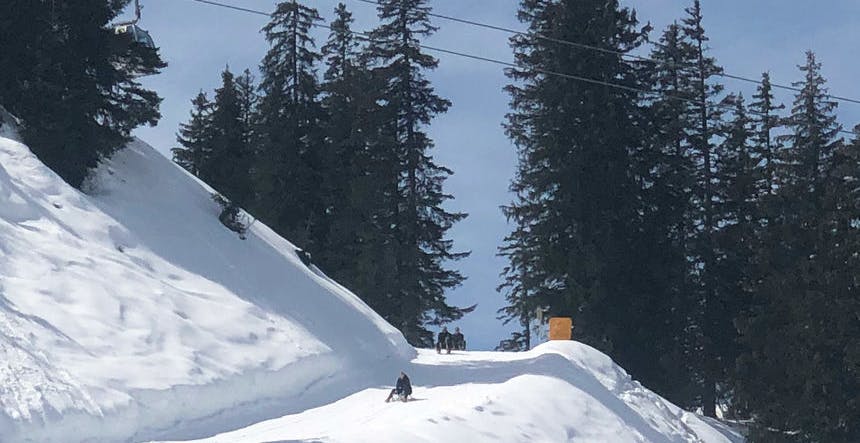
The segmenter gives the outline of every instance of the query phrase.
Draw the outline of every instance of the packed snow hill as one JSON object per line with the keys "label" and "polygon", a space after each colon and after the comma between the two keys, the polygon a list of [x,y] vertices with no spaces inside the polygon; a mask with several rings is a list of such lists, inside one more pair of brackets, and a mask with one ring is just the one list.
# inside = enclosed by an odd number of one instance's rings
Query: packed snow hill
{"label": "packed snow hill", "polygon": [[[298,258],[295,247],[257,221],[242,240],[218,221],[219,206],[210,199],[213,191],[141,141],[135,141],[99,167],[85,194],[73,189],[37,160],[8,123],[0,125],[0,442],[126,442],[198,440],[216,442],[331,441],[454,441],[735,442],[743,440],[731,431],[678,408],[639,385],[605,355],[576,342],[551,342],[527,353],[459,352],[443,355],[409,347],[402,335],[350,292]],[[383,402],[401,369],[410,375],[414,389],[412,402]]]}

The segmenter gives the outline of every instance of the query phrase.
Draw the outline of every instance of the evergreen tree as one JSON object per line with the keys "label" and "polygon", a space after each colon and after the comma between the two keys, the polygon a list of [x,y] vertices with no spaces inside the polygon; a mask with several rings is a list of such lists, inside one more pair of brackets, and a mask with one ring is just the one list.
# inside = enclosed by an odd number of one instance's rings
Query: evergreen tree
{"label": "evergreen tree", "polygon": [[119,14],[128,1],[97,2],[53,2],[16,0],[4,5],[4,17],[0,22],[0,47],[3,57],[21,57],[21,64],[12,59],[4,60],[4,72],[8,68],[10,72],[0,75],[0,93],[8,109],[24,121],[22,137],[39,158],[73,186],[81,186],[90,169],[129,140],[131,130],[142,124],[154,124],[160,116],[158,110],[160,99],[154,92],[144,89],[137,81],[138,76],[157,73],[164,65],[156,51],[115,33],[109,27],[109,22]]}
{"label": "evergreen tree", "polygon": [[[733,316],[737,332],[742,332],[744,323],[751,313],[763,309],[764,302],[761,296],[761,284],[764,278],[770,271],[760,263],[760,259],[780,250],[779,243],[773,243],[778,240],[767,232],[773,228],[773,217],[777,216],[780,199],[776,194],[780,187],[779,182],[783,166],[784,144],[774,133],[781,128],[783,120],[779,113],[785,106],[781,104],[776,104],[768,73],[763,73],[761,82],[753,96],[754,101],[749,105],[749,117],[751,125],[750,150],[753,161],[753,176],[756,181],[753,212],[752,239],[746,251],[748,263],[744,274],[746,282],[741,293],[745,298]],[[750,413],[749,408],[743,401],[743,395],[733,395],[730,413],[740,416],[748,417]],[[743,385],[746,374],[735,366],[733,377],[729,384],[732,388]],[[741,361],[748,350],[743,348],[746,341],[740,334],[735,361]]]}
{"label": "evergreen tree", "polygon": [[227,198],[233,205],[242,206],[250,203],[253,194],[250,171],[253,152],[250,144],[251,122],[251,115],[253,111],[253,99],[242,95],[251,92],[251,85],[244,85],[240,91],[239,82],[227,68],[222,74],[222,86],[216,89],[211,117],[210,150],[200,177]]}
{"label": "evergreen tree", "polygon": [[387,203],[393,216],[387,233],[388,251],[394,261],[392,285],[380,288],[383,297],[388,298],[394,309],[388,320],[402,331],[412,345],[428,346],[433,343],[432,333],[425,328],[426,324],[439,324],[462,317],[464,310],[447,304],[444,291],[459,285],[465,279],[459,272],[445,268],[448,262],[462,258],[468,254],[453,251],[453,242],[446,238],[448,230],[467,215],[460,213],[451,213],[442,208],[442,204],[453,197],[442,190],[444,181],[453,171],[435,163],[430,153],[433,143],[424,130],[435,115],[446,112],[450,105],[449,101],[436,95],[424,72],[435,68],[439,61],[421,51],[419,38],[429,36],[437,29],[430,24],[427,0],[381,0],[377,9],[381,23],[372,33],[367,55],[376,65],[374,73],[382,94],[382,133],[391,141],[380,163],[391,166],[395,180],[388,180]]}
{"label": "evergreen tree", "polygon": [[675,23],[666,28],[650,57],[657,62],[646,65],[645,73],[650,85],[649,89],[658,93],[646,100],[647,116],[643,149],[636,155],[637,174],[643,207],[642,236],[649,235],[658,246],[648,266],[657,286],[649,299],[639,308],[643,317],[652,319],[650,325],[639,332],[647,344],[641,352],[651,352],[660,359],[649,368],[649,376],[641,378],[651,387],[677,404],[690,407],[697,404],[698,391],[694,373],[694,356],[698,352],[695,337],[690,334],[696,301],[690,296],[695,294],[693,267],[689,258],[694,255],[695,215],[694,209],[696,182],[693,145],[690,134],[698,116],[691,102],[695,95],[693,78],[689,67],[694,65],[689,45],[685,43],[680,26]]}
{"label": "evergreen tree", "polygon": [[714,138],[720,136],[721,119],[720,110],[715,100],[724,88],[713,79],[723,72],[713,58],[707,55],[707,44],[709,40],[705,34],[700,0],[695,0],[692,6],[686,9],[687,16],[683,21],[682,31],[684,36],[683,44],[686,53],[690,53],[693,107],[696,117],[688,133],[694,156],[695,174],[697,181],[695,189],[696,203],[695,226],[699,227],[693,240],[698,269],[695,275],[701,309],[695,322],[699,336],[701,360],[697,365],[702,379],[702,392],[701,403],[705,416],[716,417],[717,386],[728,362],[718,351],[727,347],[725,341],[732,339],[721,334],[723,324],[731,315],[720,300],[731,296],[727,294],[718,294],[719,278],[715,268],[717,259],[715,236],[717,228],[717,214],[714,208],[716,189],[719,184],[716,175],[716,162],[718,158]]}
{"label": "evergreen tree", "polygon": [[363,49],[350,28],[353,21],[351,14],[342,3],[337,6],[329,37],[322,50],[327,66],[322,87],[323,95],[322,104],[326,117],[323,125],[326,172],[321,186],[326,216],[324,238],[314,257],[323,269],[331,276],[348,287],[385,318],[394,318],[391,303],[381,294],[380,287],[392,287],[393,254],[387,254],[386,220],[391,220],[390,208],[385,190],[394,175],[381,160],[380,147],[388,145],[380,142],[380,88],[375,84],[362,53]]}
{"label": "evergreen tree", "polygon": [[513,332],[510,337],[501,341],[496,349],[503,351],[525,351],[531,349],[531,327],[535,310],[547,305],[549,301],[540,299],[540,291],[541,269],[535,265],[539,249],[529,243],[537,240],[529,233],[529,228],[521,215],[525,213],[522,209],[527,206],[527,197],[521,195],[514,205],[506,206],[502,209],[509,222],[515,221],[517,228],[505,238],[505,245],[500,247],[499,255],[507,258],[509,263],[502,271],[503,283],[496,289],[500,292],[505,292],[505,297],[508,304],[498,310],[499,318],[506,325],[513,321],[517,322],[521,329]]}
{"label": "evergreen tree", "polygon": [[[786,160],[787,175],[792,178],[783,183],[790,187],[795,186],[817,198],[825,191],[819,182],[823,179],[823,170],[839,142],[835,139],[838,134],[835,112],[837,103],[828,97],[820,71],[820,66],[813,52],[809,51],[806,54],[806,63],[799,67],[805,78],[800,82],[793,83],[793,86],[804,89],[796,98],[792,108],[792,113],[786,120],[786,126],[790,129],[790,134],[782,136],[781,140],[791,146],[791,150],[787,153]],[[819,197],[812,201],[820,201]]]}
{"label": "evergreen tree", "polygon": [[712,340],[713,355],[717,358],[716,379],[726,390],[722,398],[731,399],[731,381],[735,378],[734,363],[740,352],[739,338],[734,320],[748,310],[757,277],[753,270],[753,256],[758,245],[757,240],[760,231],[758,205],[760,194],[760,169],[753,148],[753,122],[747,111],[742,95],[730,95],[724,100],[724,104],[733,108],[731,120],[725,123],[722,132],[726,135],[719,148],[714,210],[718,228],[714,233],[714,246],[715,260],[712,270],[715,285],[712,302],[720,309],[716,324],[711,325],[718,340]]}
{"label": "evergreen tree", "polygon": [[814,53],[808,52],[806,63],[800,68],[806,77],[793,85],[801,87],[786,123],[790,133],[781,138],[787,145],[781,160],[779,186],[763,207],[769,222],[762,242],[767,245],[756,257],[761,269],[756,302],[739,323],[746,350],[737,362],[741,374],[737,391],[739,399],[755,421],[751,437],[752,441],[856,441],[860,436],[856,395],[858,388],[856,343],[858,306],[857,255],[858,225],[857,179],[860,175],[857,153],[836,138],[839,129],[834,114],[836,103],[828,98]]}
{"label": "evergreen tree", "polygon": [[[257,87],[255,79],[250,70],[246,68],[240,76],[236,77],[235,82],[235,86],[237,91],[241,118],[241,124],[244,129],[244,139],[243,143],[248,146],[254,146],[256,142],[257,108],[260,98],[257,93]],[[255,154],[254,149],[251,149],[252,154]]]}
{"label": "evergreen tree", "polygon": [[[635,13],[613,1],[522,1],[518,17],[529,26],[527,34],[512,39],[518,67],[509,71],[512,110],[505,129],[520,151],[518,171],[511,189],[519,198],[504,210],[517,225],[500,252],[509,258],[503,289],[508,287],[511,313],[519,315],[538,306],[549,308],[549,315],[573,316],[577,337],[605,351],[648,386],[659,385],[665,393],[673,384],[660,368],[672,366],[674,344],[664,334],[673,327],[662,313],[671,309],[671,289],[678,279],[664,272],[685,259],[665,227],[675,225],[656,221],[669,202],[657,202],[654,186],[666,186],[671,173],[652,173],[653,167],[664,168],[674,154],[667,140],[647,139],[645,129],[658,119],[640,106],[646,97],[632,90],[649,88],[640,65],[611,52],[596,52],[557,44],[545,37],[579,42],[621,53],[633,52],[643,41],[646,30],[638,30]],[[613,81],[632,89],[609,88],[589,82],[541,74],[546,71],[563,72],[589,79]],[[522,298],[519,291],[535,302],[518,307]],[[685,209],[680,194],[674,204],[679,212]]]}
{"label": "evergreen tree", "polygon": [[316,65],[322,56],[315,50],[310,28],[321,19],[317,11],[294,0],[278,3],[270,22],[263,29],[270,48],[262,62],[261,97],[259,107],[259,119],[257,131],[259,149],[255,171],[258,199],[255,212],[279,233],[307,250],[313,251],[323,210],[319,190],[320,176],[323,166],[320,160],[320,121],[323,114],[318,100],[320,91],[316,75]]}
{"label": "evergreen tree", "polygon": [[216,189],[218,193],[212,198],[223,208],[219,218],[225,226],[241,234],[245,231],[240,208],[254,202],[254,192],[251,174],[252,162],[255,155],[253,133],[256,98],[253,81],[249,70],[237,79],[227,68],[222,74],[222,86],[215,90],[215,100],[210,102],[202,91],[192,101],[193,107],[189,123],[181,124],[177,140],[181,146],[172,150],[175,162]]}
{"label": "evergreen tree", "polygon": [[760,182],[758,186],[762,195],[767,195],[773,193],[777,185],[778,167],[782,146],[781,140],[773,134],[782,126],[782,120],[778,112],[784,109],[784,105],[775,103],[769,74],[763,72],[761,82],[753,96],[754,101],[749,105],[753,126],[753,153],[759,159],[758,174]]}
{"label": "evergreen tree", "polygon": [[53,36],[50,11],[48,2],[27,0],[10,0],[4,3],[4,12],[0,17],[0,86],[0,104],[14,111],[14,104],[21,102],[26,94],[28,82],[35,78],[35,70],[48,45]]}
{"label": "evergreen tree", "polygon": [[[858,180],[860,180],[860,146],[856,137],[851,145],[837,139],[832,145],[825,142],[825,151],[832,146],[831,152],[822,157],[824,179],[816,239],[820,244],[814,257],[809,259],[815,285],[799,297],[797,309],[804,335],[792,355],[798,355],[805,360],[792,369],[794,386],[800,394],[799,410],[790,412],[790,417],[803,417],[801,421],[790,424],[810,441],[860,442],[860,405],[856,399],[860,388],[860,283],[857,274],[860,264],[860,204]],[[822,131],[824,136],[839,128],[833,120],[833,125]]]}
{"label": "evergreen tree", "polygon": [[202,172],[206,167],[205,163],[210,155],[212,132],[212,114],[213,104],[202,90],[192,101],[192,109],[189,122],[181,124],[177,140],[181,147],[172,148],[174,161],[193,175],[203,178]]}
{"label": "evergreen tree", "polygon": [[[362,210],[372,201],[372,189],[355,187],[363,176],[373,172],[369,160],[369,146],[376,130],[369,125],[377,110],[375,93],[369,88],[369,70],[360,59],[362,49],[351,29],[352,15],[343,3],[339,3],[335,10],[335,20],[330,24],[331,32],[321,51],[327,67],[321,87],[323,93],[322,106],[326,116],[323,126],[325,145],[324,157],[327,169],[323,182],[323,192],[326,218],[325,247],[320,248],[320,261],[331,275],[344,275],[355,269],[350,264],[362,248],[358,243],[359,232],[370,227],[358,225],[369,221]],[[353,288],[357,275],[351,275],[343,282]]]}

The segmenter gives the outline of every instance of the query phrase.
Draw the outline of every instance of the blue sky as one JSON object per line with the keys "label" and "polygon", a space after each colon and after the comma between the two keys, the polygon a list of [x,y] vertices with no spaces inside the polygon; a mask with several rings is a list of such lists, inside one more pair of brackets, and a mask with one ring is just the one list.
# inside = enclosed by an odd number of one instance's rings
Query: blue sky
{"label": "blue sky", "polygon": [[[496,312],[505,302],[495,290],[504,261],[495,254],[509,228],[498,207],[512,200],[507,188],[515,170],[516,154],[501,128],[509,98],[501,89],[508,83],[501,66],[440,54],[440,67],[429,75],[438,93],[454,102],[450,112],[435,119],[429,130],[436,143],[434,154],[438,162],[455,170],[446,187],[456,197],[448,209],[468,212],[471,216],[450,231],[458,249],[472,251],[471,257],[455,264],[469,279],[449,295],[449,300],[458,305],[480,304],[477,310],[456,324],[463,328],[472,349],[491,349],[511,331],[496,319]],[[802,0],[703,0],[706,29],[711,40],[712,53],[728,73],[757,78],[763,70],[771,72],[772,82],[786,84],[799,78],[796,65],[804,61],[804,50],[811,49],[817,53],[832,93],[860,99],[860,59],[856,55],[856,42],[860,41],[860,3],[856,0],[829,0],[825,3]],[[228,64],[233,71],[255,70],[267,47],[260,30],[267,18],[182,0],[141,0],[144,7],[142,26],[150,31],[169,66],[161,75],[145,79],[145,84],[161,93],[163,118],[157,127],[137,129],[136,134],[169,156],[179,124],[187,119],[192,97],[201,89],[209,91],[218,85],[221,71]],[[504,33],[439,20],[434,21],[440,29],[426,44],[508,61],[513,59]],[[436,0],[430,2],[437,13],[518,29],[525,27],[516,20],[517,0]],[[640,21],[650,21],[655,28],[654,40],[666,25],[683,16],[683,10],[693,0],[627,0],[622,3],[637,10]],[[355,31],[370,30],[376,23],[374,6],[354,0],[343,0],[356,17]],[[842,103],[839,109],[840,122],[848,129],[860,122],[860,104]],[[267,11],[273,10],[276,0],[220,0],[239,6]],[[329,20],[337,0],[305,0],[305,4],[315,7]],[[753,86],[733,81],[725,83],[728,90],[751,95]],[[778,98],[790,105],[791,95],[779,93]],[[328,31],[322,29],[317,34],[320,46]]]}

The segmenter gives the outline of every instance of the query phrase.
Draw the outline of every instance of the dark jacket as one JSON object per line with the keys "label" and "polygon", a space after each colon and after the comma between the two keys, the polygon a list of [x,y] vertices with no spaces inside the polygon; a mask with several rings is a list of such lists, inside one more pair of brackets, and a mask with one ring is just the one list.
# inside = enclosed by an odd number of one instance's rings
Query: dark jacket
{"label": "dark jacket", "polygon": [[396,386],[395,390],[398,395],[408,396],[412,394],[412,389],[410,380],[407,375],[402,375],[404,376],[398,378],[396,382]]}
{"label": "dark jacket", "polygon": [[455,332],[452,336],[452,348],[459,350],[465,350],[465,340],[464,335],[460,332]]}
{"label": "dark jacket", "polygon": [[452,345],[451,340],[452,340],[452,336],[450,332],[444,331],[440,331],[437,337],[437,345],[444,347],[450,346]]}

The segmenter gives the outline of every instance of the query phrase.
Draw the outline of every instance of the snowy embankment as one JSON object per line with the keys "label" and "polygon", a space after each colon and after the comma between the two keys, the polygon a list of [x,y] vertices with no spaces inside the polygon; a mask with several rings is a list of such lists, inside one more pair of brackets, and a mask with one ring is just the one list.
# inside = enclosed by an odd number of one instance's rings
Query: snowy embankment
{"label": "snowy embankment", "polygon": [[[588,346],[575,342],[549,342],[527,353],[457,352],[451,355],[438,355],[433,351],[420,350],[417,358],[403,366],[415,385],[414,401],[383,403],[389,389],[381,386],[360,391],[328,405],[256,424],[246,428],[197,441],[203,443],[317,442],[477,442],[490,441],[513,442],[566,442],[739,443],[744,439],[718,423],[710,425],[697,415],[681,410],[634,381],[605,355]],[[396,374],[388,374],[392,385]]]}
{"label": "snowy embankment", "polygon": [[[254,223],[244,241],[218,223],[218,206],[210,199],[210,190],[147,145],[136,141],[101,167],[88,195],[75,191],[37,160],[8,124],[0,128],[0,442],[137,441],[154,438],[207,435],[200,430],[223,430],[334,400],[334,392],[367,387],[360,371],[381,361],[408,359],[415,355],[400,334],[349,292],[299,261],[293,246],[260,223]],[[252,415],[220,413],[244,407],[254,410]]]}
{"label": "snowy embankment", "polygon": [[[40,163],[7,125],[0,128],[0,442],[129,442],[200,439],[232,443],[294,440],[355,441],[453,441],[732,442],[740,440],[679,409],[639,385],[603,354],[576,342],[550,343],[524,354],[472,352],[441,356],[409,347],[401,335],[352,294],[299,260],[294,247],[260,223],[254,223],[244,241],[217,222],[218,206],[210,199],[211,190],[142,142],[133,143],[100,168],[86,195],[72,189]],[[401,368],[411,374],[415,387],[415,402],[387,404],[382,401]]]}

